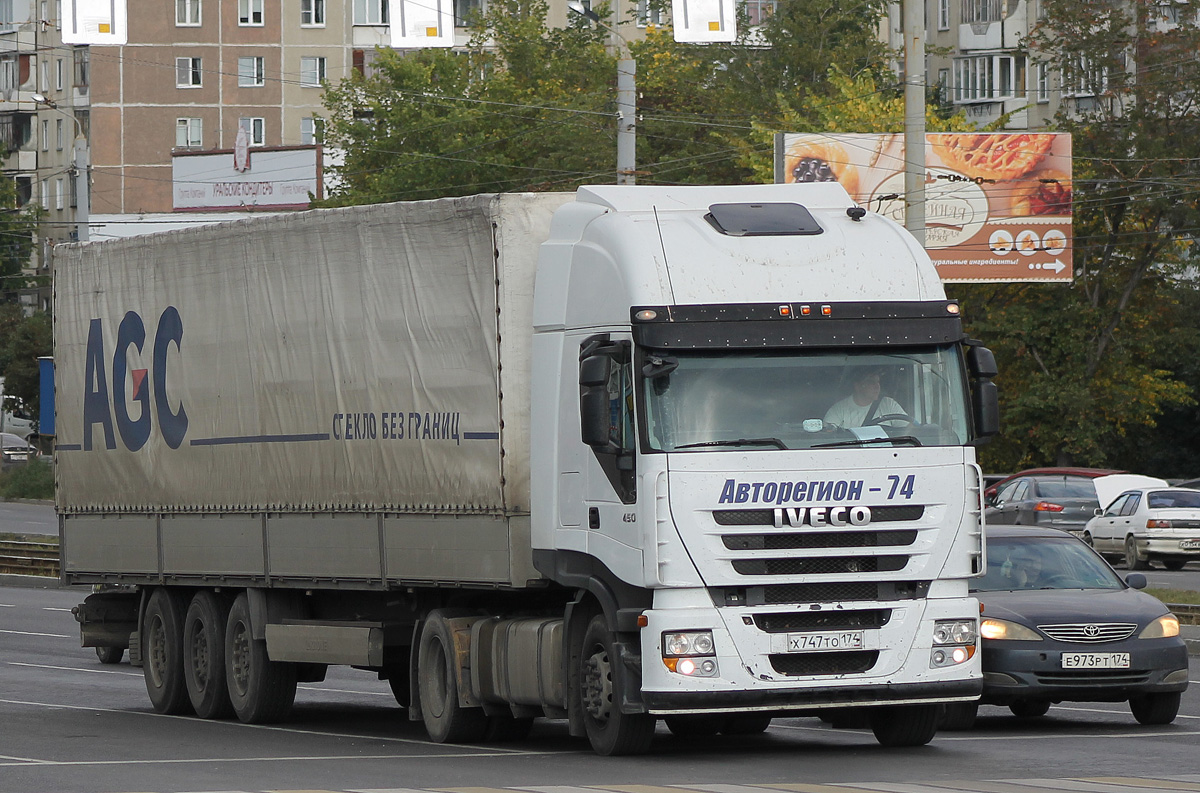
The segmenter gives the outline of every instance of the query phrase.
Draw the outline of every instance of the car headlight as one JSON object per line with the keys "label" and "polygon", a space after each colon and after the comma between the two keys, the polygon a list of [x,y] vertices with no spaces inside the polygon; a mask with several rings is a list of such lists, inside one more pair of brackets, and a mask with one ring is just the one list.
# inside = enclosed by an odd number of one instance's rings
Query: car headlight
{"label": "car headlight", "polygon": [[1014,622],[992,618],[985,618],[981,624],[980,634],[984,639],[993,640],[1008,640],[1041,641],[1043,637],[1033,630],[1027,627]]}
{"label": "car headlight", "polygon": [[1139,638],[1147,639],[1158,638],[1168,638],[1178,636],[1180,632],[1179,621],[1173,614],[1168,614],[1158,618],[1152,622],[1139,634]]}

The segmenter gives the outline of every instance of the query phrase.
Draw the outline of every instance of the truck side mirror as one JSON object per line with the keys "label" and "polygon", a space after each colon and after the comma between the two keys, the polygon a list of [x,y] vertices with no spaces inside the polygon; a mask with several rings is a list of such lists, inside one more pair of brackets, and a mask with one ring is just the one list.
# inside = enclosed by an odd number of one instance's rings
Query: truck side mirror
{"label": "truck side mirror", "polygon": [[967,349],[967,362],[969,371],[973,377],[983,379],[990,379],[998,376],[998,370],[994,354],[986,347],[974,345]]}
{"label": "truck side mirror", "polygon": [[581,435],[583,443],[591,447],[605,449],[610,445],[610,402],[607,388],[612,364],[612,357],[602,354],[596,354],[583,358],[580,362],[579,376],[580,394]]}
{"label": "truck side mirror", "polygon": [[972,392],[972,404],[975,422],[976,434],[980,437],[990,437],[999,433],[999,423],[998,390],[996,384],[989,380],[979,380],[974,385]]}

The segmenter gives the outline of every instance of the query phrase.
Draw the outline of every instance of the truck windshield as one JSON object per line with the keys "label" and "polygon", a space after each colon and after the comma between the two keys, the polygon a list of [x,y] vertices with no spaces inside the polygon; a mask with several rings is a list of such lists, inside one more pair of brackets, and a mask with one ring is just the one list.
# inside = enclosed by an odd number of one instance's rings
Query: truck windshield
{"label": "truck windshield", "polygon": [[768,452],[773,450],[894,446],[962,445],[969,440],[968,402],[961,356],[956,345],[865,351],[824,350],[647,352],[643,357],[644,424],[650,449],[661,451],[710,451],[723,448]]}

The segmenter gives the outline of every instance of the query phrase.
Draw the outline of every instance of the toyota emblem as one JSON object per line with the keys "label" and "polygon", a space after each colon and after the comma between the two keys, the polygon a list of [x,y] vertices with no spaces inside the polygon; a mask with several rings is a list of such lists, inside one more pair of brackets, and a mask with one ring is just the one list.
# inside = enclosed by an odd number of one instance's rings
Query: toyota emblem
{"label": "toyota emblem", "polygon": [[1095,637],[1099,635],[1100,631],[1099,626],[1092,624],[1084,626],[1083,631],[1084,635],[1088,637]]}

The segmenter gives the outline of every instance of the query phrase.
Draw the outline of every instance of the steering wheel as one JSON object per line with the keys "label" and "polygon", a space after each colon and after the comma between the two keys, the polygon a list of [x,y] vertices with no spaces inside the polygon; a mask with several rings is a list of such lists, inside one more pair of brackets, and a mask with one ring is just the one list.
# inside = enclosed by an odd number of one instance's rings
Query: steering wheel
{"label": "steering wheel", "polygon": [[1055,587],[1071,582],[1069,576],[1062,574],[1054,574],[1037,583],[1039,587]]}
{"label": "steering wheel", "polygon": [[913,423],[913,419],[906,414],[900,413],[891,413],[876,416],[864,423],[864,426],[877,426],[889,421],[901,421],[909,424]]}

